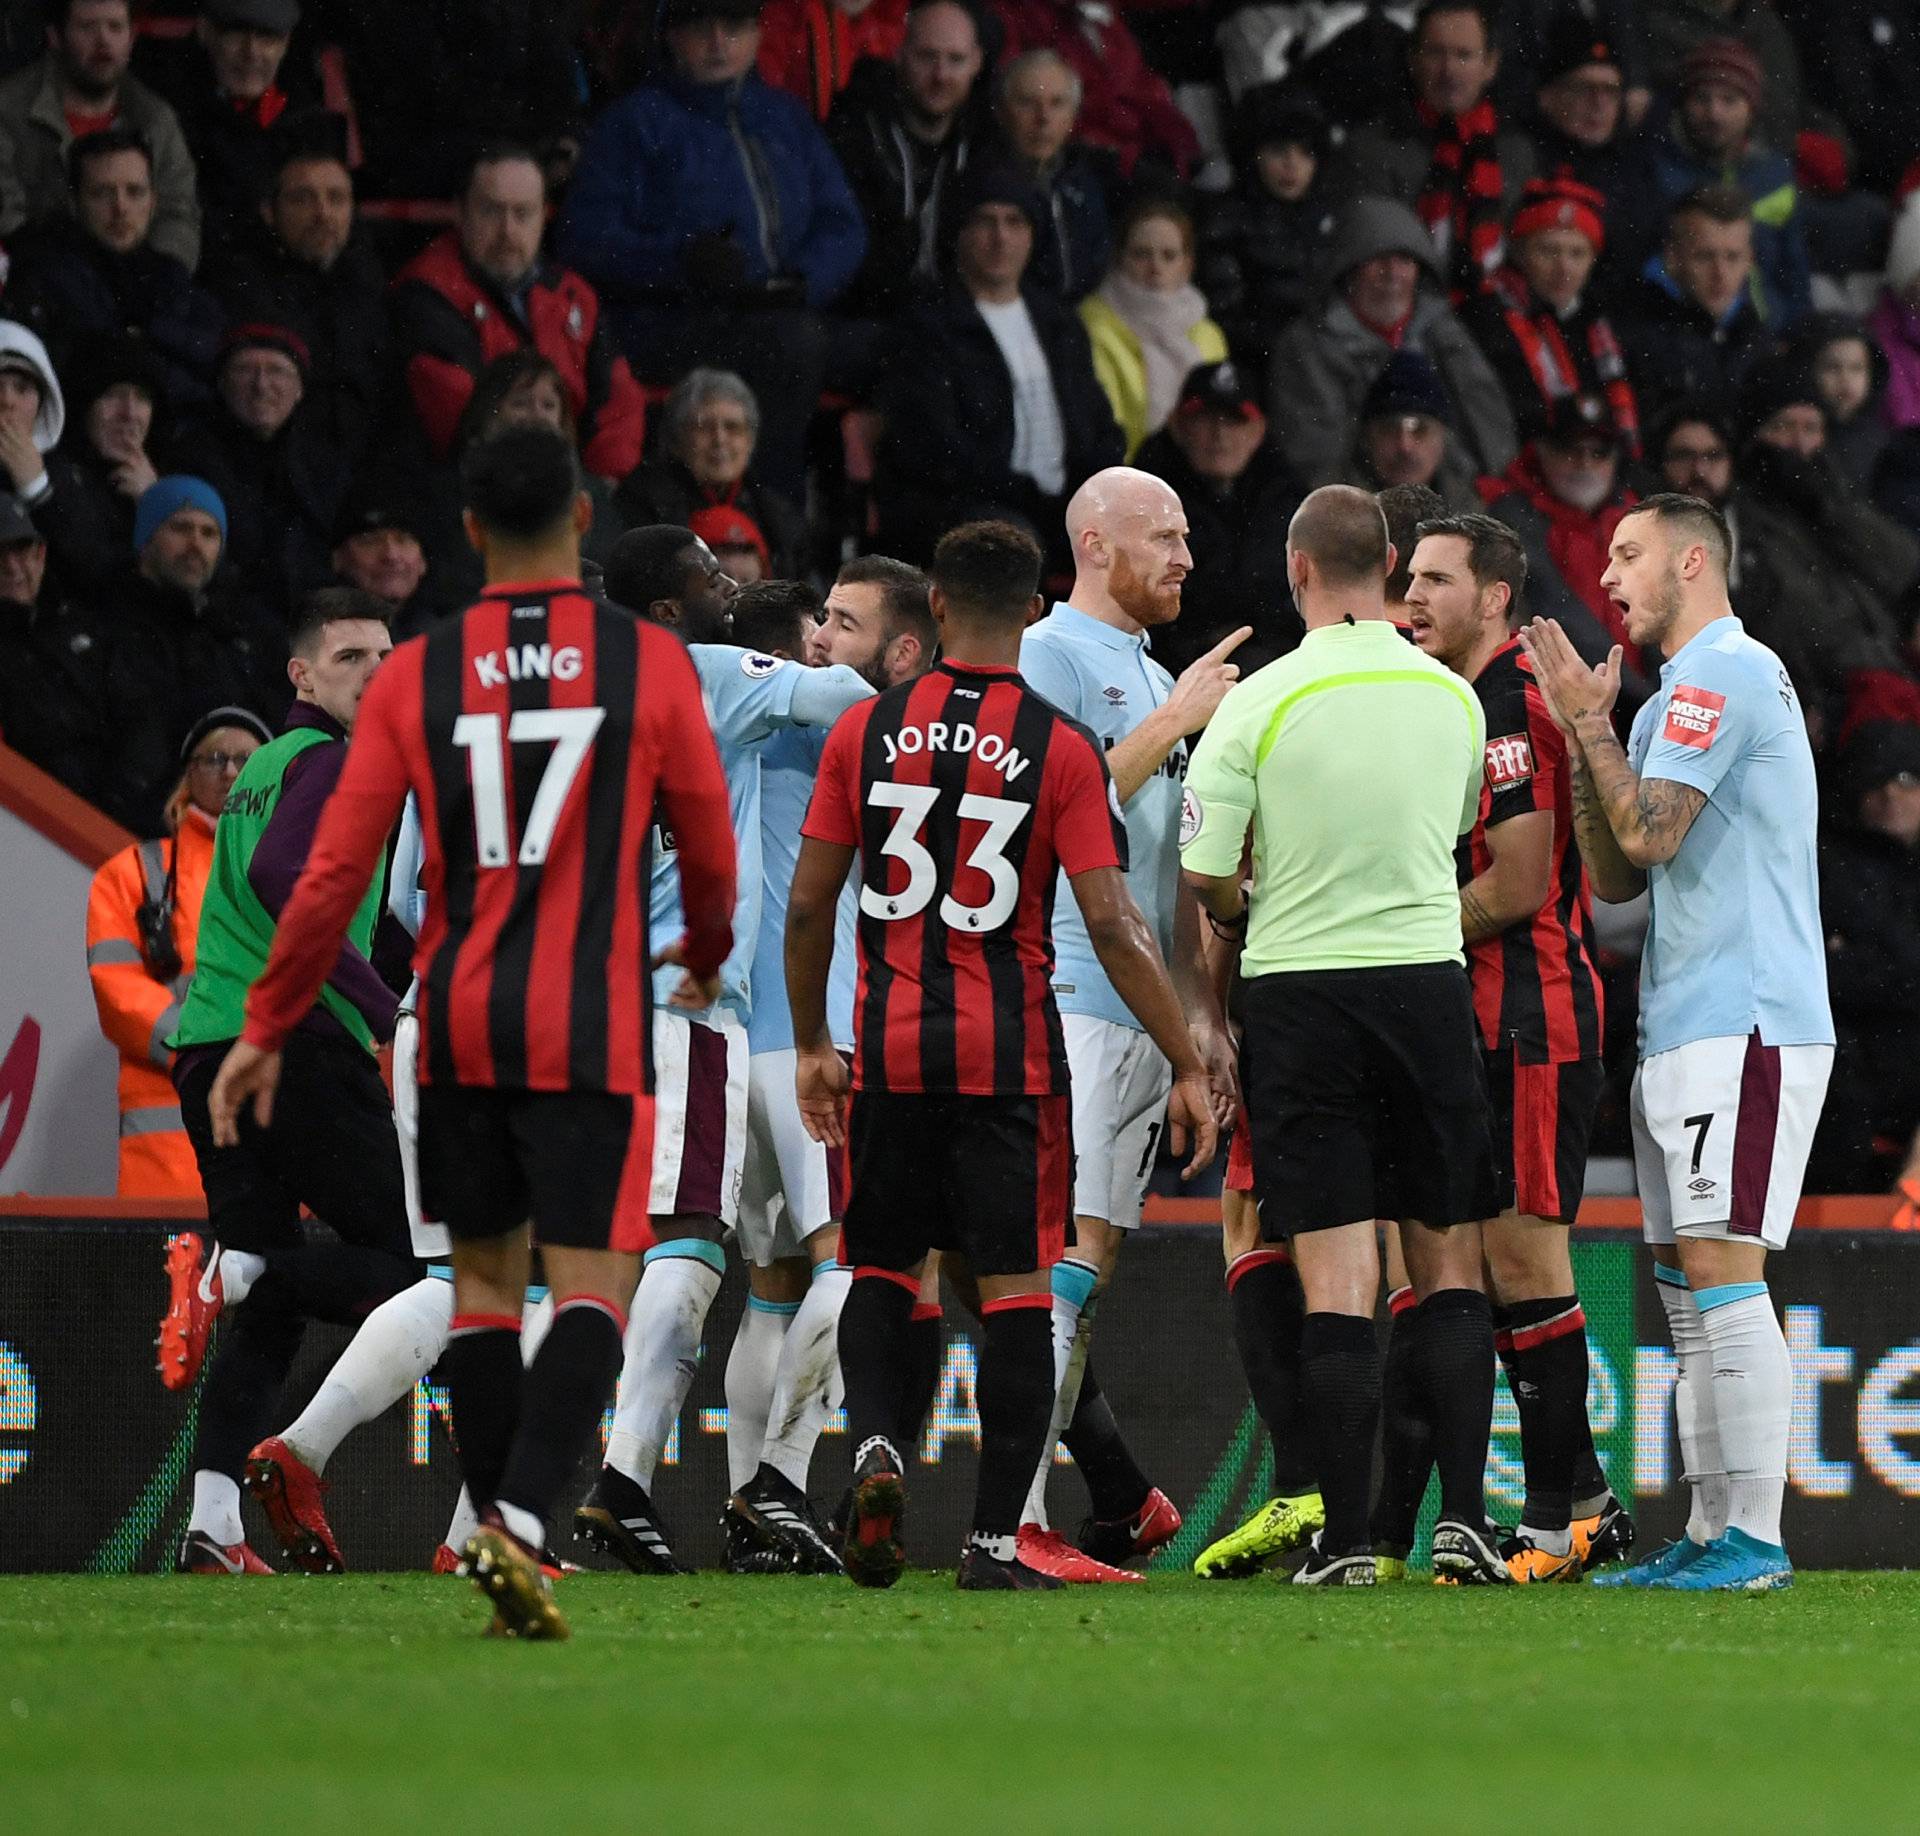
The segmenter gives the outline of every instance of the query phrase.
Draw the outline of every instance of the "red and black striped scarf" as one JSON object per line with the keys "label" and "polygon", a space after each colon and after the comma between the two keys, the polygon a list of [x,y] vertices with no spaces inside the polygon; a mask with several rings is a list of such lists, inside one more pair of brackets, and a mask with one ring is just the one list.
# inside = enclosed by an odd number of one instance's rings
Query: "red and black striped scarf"
{"label": "red and black striped scarf", "polygon": [[1415,209],[1439,248],[1455,305],[1474,294],[1505,259],[1505,236],[1502,218],[1503,177],[1497,147],[1498,116],[1492,103],[1484,99],[1472,109],[1459,116],[1443,116],[1422,100],[1415,103],[1418,117],[1433,140],[1432,161]]}
{"label": "red and black striped scarf", "polygon": [[1605,394],[1632,457],[1640,457],[1641,443],[1637,402],[1616,337],[1606,317],[1580,306],[1564,321],[1532,291],[1521,274],[1505,267],[1488,280],[1487,290],[1500,305],[1507,329],[1521,350],[1545,405],[1589,390]]}

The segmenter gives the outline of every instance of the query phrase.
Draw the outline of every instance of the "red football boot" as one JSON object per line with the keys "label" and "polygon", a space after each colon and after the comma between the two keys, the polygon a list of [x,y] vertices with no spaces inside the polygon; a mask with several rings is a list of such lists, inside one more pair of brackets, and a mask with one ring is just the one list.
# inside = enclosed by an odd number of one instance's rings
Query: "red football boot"
{"label": "red football boot", "polygon": [[183,1574],[241,1576],[272,1575],[275,1571],[262,1561],[245,1541],[225,1547],[218,1545],[205,1532],[189,1531],[184,1537],[176,1558],[175,1570]]}
{"label": "red football boot", "polygon": [[218,1266],[219,1244],[206,1245],[197,1233],[188,1231],[167,1239],[165,1263],[170,1295],[157,1340],[157,1371],[165,1389],[178,1392],[191,1388],[202,1368],[213,1326],[223,1307],[224,1297]]}
{"label": "red football boot", "polygon": [[339,1574],[347,1570],[321,1501],[327,1484],[297,1456],[283,1439],[273,1436],[252,1448],[246,1463],[244,1481],[246,1489],[262,1507],[286,1557],[302,1571],[313,1574]]}
{"label": "red football boot", "polygon": [[1145,1577],[1135,1572],[1095,1560],[1070,1544],[1060,1532],[1031,1524],[1021,1524],[1017,1536],[1017,1557],[1025,1566],[1068,1583],[1079,1584],[1106,1583],[1142,1583]]}
{"label": "red football boot", "polygon": [[1153,1488],[1138,1512],[1129,1518],[1107,1523],[1088,1518],[1083,1524],[1077,1541],[1081,1551],[1095,1560],[1116,1566],[1144,1557],[1172,1540],[1182,1526],[1181,1513],[1163,1491]]}

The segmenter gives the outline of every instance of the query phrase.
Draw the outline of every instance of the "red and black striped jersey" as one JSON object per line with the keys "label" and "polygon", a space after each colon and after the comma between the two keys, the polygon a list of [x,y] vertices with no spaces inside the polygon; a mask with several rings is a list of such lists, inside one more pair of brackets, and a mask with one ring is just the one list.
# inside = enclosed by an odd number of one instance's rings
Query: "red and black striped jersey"
{"label": "red and black striped jersey", "polygon": [[1033,692],[1013,670],[946,663],[847,712],[834,727],[823,754],[803,834],[860,851],[854,1084],[862,1090],[987,1095],[1058,1094],[1068,1088],[1062,1028],[1052,992],[1051,914],[1057,876],[1126,865],[1125,827],[1101,749],[1092,735]]}
{"label": "red and black striped jersey", "polygon": [[649,839],[657,804],[679,840],[688,968],[713,974],[730,949],[736,863],[725,782],[693,665],[678,638],[590,596],[574,581],[495,585],[463,614],[393,652],[363,694],[340,780],[324,811],[306,869],[279,923],[273,954],[249,1001],[246,1038],[274,1050],[311,1003],[410,789],[418,799],[424,848],[425,919],[417,944],[422,1081],[543,1090],[650,1092]]}
{"label": "red and black striped jersey", "polygon": [[1573,833],[1570,770],[1565,742],[1533,680],[1531,666],[1516,638],[1495,653],[1472,684],[1484,709],[1487,739],[1479,821],[1457,849],[1458,882],[1464,887],[1492,864],[1486,830],[1536,810],[1551,812],[1554,824],[1549,895],[1531,919],[1467,946],[1475,1009],[1487,1048],[1504,1050],[1510,1041],[1524,1064],[1564,1063],[1601,1055],[1603,998],[1594,939],[1590,887]]}

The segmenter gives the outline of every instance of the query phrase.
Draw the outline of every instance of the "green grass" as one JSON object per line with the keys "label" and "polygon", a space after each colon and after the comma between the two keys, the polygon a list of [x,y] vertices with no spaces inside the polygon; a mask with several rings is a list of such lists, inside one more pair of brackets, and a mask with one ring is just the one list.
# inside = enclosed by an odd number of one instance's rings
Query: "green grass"
{"label": "green grass", "polygon": [[523,1647],[479,1638],[485,1607],[462,1583],[407,1576],[259,1581],[68,1577],[0,1578],[0,1829],[126,1832],[515,1830],[853,1832],[1270,1831],[1309,1820],[1339,1836],[1378,1831],[1776,1831],[1913,1828],[1920,1771],[1920,1575],[1810,1575],[1776,1598],[1648,1596],[1589,1590],[1455,1591],[1417,1585],[1344,1593],[1157,1577],[1146,1586],[1025,1597],[959,1595],[946,1577],[915,1575],[886,1595],[840,1584],[701,1576],[672,1582],[580,1577],[563,1584],[573,1643]]}

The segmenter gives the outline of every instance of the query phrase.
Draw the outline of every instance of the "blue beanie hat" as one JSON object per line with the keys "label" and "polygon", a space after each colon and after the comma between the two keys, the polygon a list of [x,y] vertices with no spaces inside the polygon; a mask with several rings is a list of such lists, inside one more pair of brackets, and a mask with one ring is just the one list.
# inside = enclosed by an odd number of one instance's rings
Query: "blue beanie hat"
{"label": "blue beanie hat", "polygon": [[218,492],[204,479],[186,473],[160,477],[138,500],[134,528],[135,555],[142,553],[156,530],[173,515],[185,508],[198,509],[211,516],[218,526],[223,547],[227,541],[228,523],[226,508]]}

